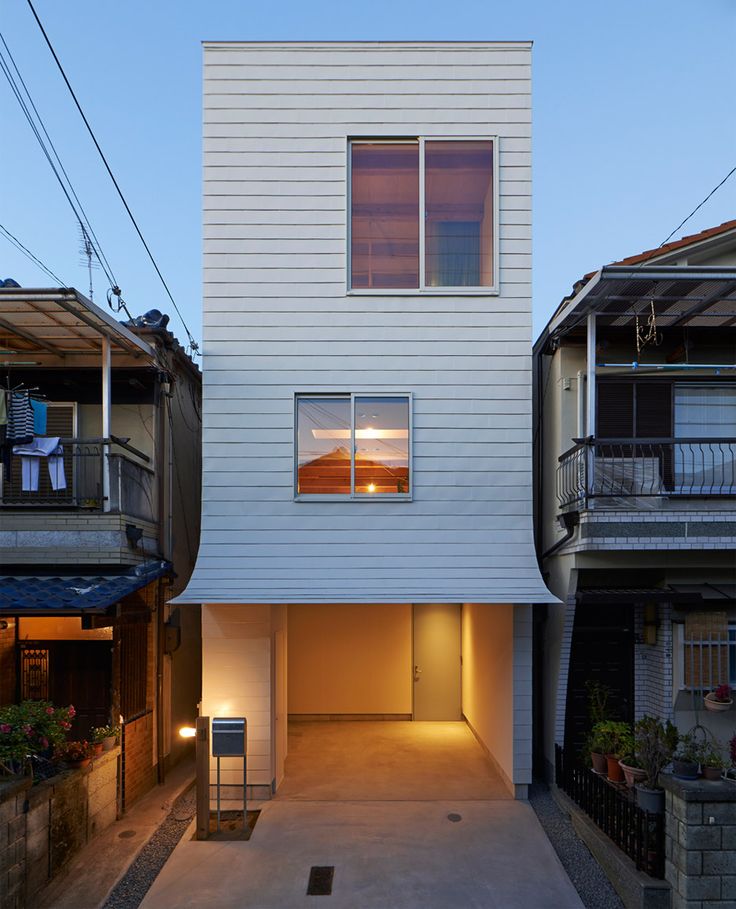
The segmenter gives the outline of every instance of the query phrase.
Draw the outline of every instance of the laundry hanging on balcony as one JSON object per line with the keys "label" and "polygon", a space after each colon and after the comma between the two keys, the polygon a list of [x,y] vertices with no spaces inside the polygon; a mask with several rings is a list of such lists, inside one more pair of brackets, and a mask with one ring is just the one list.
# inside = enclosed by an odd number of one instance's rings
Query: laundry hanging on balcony
{"label": "laundry hanging on balcony", "polygon": [[35,437],[30,444],[19,445],[13,446],[13,453],[21,457],[21,479],[23,492],[37,492],[39,487],[40,459],[46,457],[51,485],[54,491],[66,489],[66,481],[63,457],[63,446],[60,446],[60,437],[44,438]]}
{"label": "laundry hanging on balcony", "polygon": [[34,430],[34,416],[30,401],[30,395],[26,392],[11,392],[7,397],[8,420],[6,437],[7,441],[17,444],[24,444],[33,440]]}
{"label": "laundry hanging on balcony", "polygon": [[35,436],[45,436],[47,429],[47,416],[48,406],[46,402],[30,397],[30,405],[32,409],[34,425],[33,430]]}

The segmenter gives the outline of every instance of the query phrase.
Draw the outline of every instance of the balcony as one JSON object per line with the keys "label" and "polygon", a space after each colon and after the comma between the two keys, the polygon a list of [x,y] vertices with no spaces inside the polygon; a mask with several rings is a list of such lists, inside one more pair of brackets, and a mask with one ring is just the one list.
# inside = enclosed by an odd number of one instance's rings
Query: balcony
{"label": "balcony", "polygon": [[[159,553],[158,511],[158,480],[148,457],[119,438],[61,438],[63,468],[57,463],[52,471],[48,458],[39,457],[37,475],[24,468],[19,455],[13,458],[10,479],[0,485],[0,560],[7,564],[28,562],[29,558],[51,564],[105,562],[113,564],[137,564]],[[105,458],[109,467],[109,499],[103,495]]]}
{"label": "balcony", "polygon": [[559,458],[556,481],[557,500],[561,512],[578,512],[580,529],[577,538],[568,548],[588,550],[622,548],[736,549],[736,438],[708,439],[697,438],[607,439],[575,439],[575,445]]}

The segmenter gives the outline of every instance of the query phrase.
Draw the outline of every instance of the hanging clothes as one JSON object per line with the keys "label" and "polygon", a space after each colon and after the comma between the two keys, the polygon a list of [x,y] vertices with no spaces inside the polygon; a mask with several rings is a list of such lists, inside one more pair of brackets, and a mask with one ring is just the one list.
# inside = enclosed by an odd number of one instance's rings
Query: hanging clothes
{"label": "hanging clothes", "polygon": [[4,426],[8,422],[7,411],[7,402],[6,404],[7,396],[5,390],[0,390],[0,427]]}
{"label": "hanging clothes", "polygon": [[34,420],[33,412],[30,402],[28,393],[11,392],[9,396],[8,407],[7,440],[19,444],[30,442],[33,438]]}
{"label": "hanging clothes", "polygon": [[23,492],[37,492],[39,482],[40,458],[47,458],[50,482],[53,490],[66,489],[66,481],[63,460],[63,448],[59,443],[59,437],[50,438],[33,438],[29,444],[14,445],[13,453],[21,457],[21,479]]}
{"label": "hanging clothes", "polygon": [[30,403],[33,413],[33,432],[35,436],[45,436],[47,429],[47,415],[48,405],[44,402],[30,397]]}

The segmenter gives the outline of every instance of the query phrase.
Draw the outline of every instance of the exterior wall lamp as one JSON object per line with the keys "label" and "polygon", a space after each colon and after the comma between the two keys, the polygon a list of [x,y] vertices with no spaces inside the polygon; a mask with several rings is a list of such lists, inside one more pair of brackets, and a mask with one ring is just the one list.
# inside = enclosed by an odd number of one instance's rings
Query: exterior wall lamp
{"label": "exterior wall lamp", "polygon": [[660,622],[656,603],[646,603],[644,606],[642,639],[644,644],[654,646],[657,644],[657,635]]}

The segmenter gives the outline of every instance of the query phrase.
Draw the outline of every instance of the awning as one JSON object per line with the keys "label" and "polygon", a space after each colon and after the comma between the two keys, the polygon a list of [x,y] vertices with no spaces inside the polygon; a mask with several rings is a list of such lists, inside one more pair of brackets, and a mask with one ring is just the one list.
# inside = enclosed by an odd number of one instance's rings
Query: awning
{"label": "awning", "polygon": [[164,561],[152,561],[138,566],[124,574],[104,576],[76,575],[64,576],[35,576],[21,575],[0,577],[0,614],[25,615],[68,615],[103,614],[123,598],[159,578],[172,573],[171,563]]}
{"label": "awning", "polygon": [[679,326],[704,326],[720,328],[736,324],[736,268],[688,266],[618,266],[604,267],[589,279],[575,295],[561,306],[552,318],[545,334],[551,338],[564,336],[578,325],[583,325],[588,314],[595,312],[599,325],[630,326],[635,324],[637,316],[647,319],[653,306],[659,328]]}
{"label": "awning", "polygon": [[665,602],[679,605],[698,604],[701,600],[700,593],[678,590],[673,587],[627,588],[580,587],[576,593],[576,600],[579,605],[600,605],[630,603]]}
{"label": "awning", "polygon": [[704,601],[711,601],[736,600],[736,583],[719,583],[679,584],[672,584],[673,589],[685,595],[691,596],[695,595],[699,597]]}
{"label": "awning", "polygon": [[91,355],[99,357],[102,351],[102,338],[106,339],[112,350],[135,355],[144,355],[155,362],[154,352],[149,344],[114,318],[113,314],[102,309],[72,288],[34,289],[3,287],[0,291],[0,359],[13,365],[12,360],[21,361],[30,356],[59,359],[63,363],[65,357]]}

